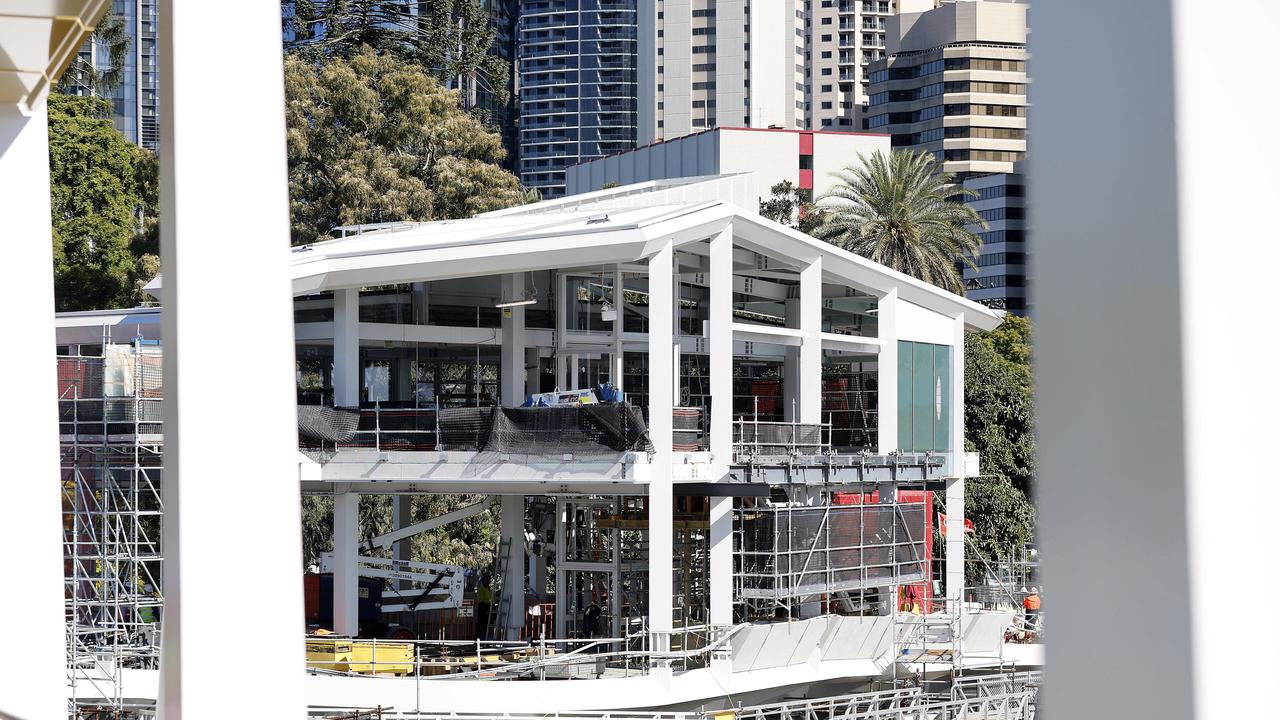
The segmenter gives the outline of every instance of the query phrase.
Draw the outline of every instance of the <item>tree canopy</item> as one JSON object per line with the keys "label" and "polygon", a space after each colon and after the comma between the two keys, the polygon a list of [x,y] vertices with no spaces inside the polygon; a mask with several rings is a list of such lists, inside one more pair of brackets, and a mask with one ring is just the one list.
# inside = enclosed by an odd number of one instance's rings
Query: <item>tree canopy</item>
{"label": "tree canopy", "polygon": [[965,225],[985,226],[983,219],[962,200],[976,193],[955,183],[953,175],[941,171],[940,164],[930,153],[898,150],[887,156],[878,151],[869,157],[859,155],[859,162],[835,173],[840,181],[816,205],[822,212],[821,222],[812,230],[812,235],[886,266],[958,294],[963,294],[963,284],[955,266],[960,260],[975,268],[982,240]]}
{"label": "tree canopy", "polygon": [[291,55],[285,62],[292,242],[307,243],[327,238],[335,226],[389,221],[461,218],[522,203],[526,198],[516,177],[498,166],[505,154],[499,135],[486,129],[476,118],[460,109],[456,91],[446,89],[419,68],[393,56],[365,47],[349,59],[335,58],[317,61]]}
{"label": "tree canopy", "polygon": [[[464,88],[474,85],[492,94],[501,105],[508,99],[509,64],[491,51],[497,32],[490,22],[489,13],[478,0],[436,0],[426,3],[403,0],[285,0],[283,16],[286,46],[291,52],[314,58],[319,56],[352,59],[369,47],[419,67],[447,87]],[[462,96],[466,107],[472,104],[467,96]]]}
{"label": "tree canopy", "polygon": [[158,206],[158,168],[154,154],[131,143],[110,123],[108,103],[104,100],[51,93],[48,100],[50,175],[56,306],[59,312],[131,306],[139,299],[140,287],[158,271],[156,225]]}
{"label": "tree canopy", "polygon": [[822,217],[821,211],[817,209],[812,201],[810,191],[799,188],[785,179],[770,188],[771,196],[767,199],[761,200],[759,210],[760,215],[811,235],[821,223]]}
{"label": "tree canopy", "polygon": [[1007,315],[1000,326],[989,332],[967,334],[965,344],[965,418],[966,450],[980,452],[983,478],[966,482],[966,514],[975,524],[975,543],[987,560],[1007,559],[1031,539],[1035,521],[1035,509],[1029,498],[1036,473],[1033,397],[1031,323],[1025,318]]}

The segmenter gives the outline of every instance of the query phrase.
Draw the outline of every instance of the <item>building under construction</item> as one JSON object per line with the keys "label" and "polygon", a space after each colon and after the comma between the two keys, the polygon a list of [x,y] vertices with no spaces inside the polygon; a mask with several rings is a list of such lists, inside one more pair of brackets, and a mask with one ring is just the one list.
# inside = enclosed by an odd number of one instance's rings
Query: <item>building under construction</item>
{"label": "building under construction", "polygon": [[[1004,642],[1020,621],[1010,609],[964,602],[963,488],[978,460],[963,453],[963,335],[1000,321],[986,309],[737,208],[752,195],[750,175],[637,185],[455,221],[356,228],[342,238],[294,250],[298,488],[332,503],[332,536],[304,579],[308,701],[317,716],[393,708],[407,717],[526,708],[531,712],[737,709],[776,717],[783,698],[890,709],[965,702],[955,689],[986,676],[982,698],[1027,712],[1029,690],[989,693],[994,676],[1009,682],[1038,661],[1031,646]],[[68,613],[75,686],[80,707],[146,708],[144,684],[155,663],[162,549],[157,543],[161,454],[155,309],[64,320],[66,338],[99,322],[110,341],[66,347],[60,366],[68,540]],[[413,549],[423,533],[455,533],[482,514],[496,515],[498,534],[482,564],[434,562]],[[359,509],[365,496],[391,497],[390,527],[376,526]],[[458,497],[424,516],[420,498]]]}

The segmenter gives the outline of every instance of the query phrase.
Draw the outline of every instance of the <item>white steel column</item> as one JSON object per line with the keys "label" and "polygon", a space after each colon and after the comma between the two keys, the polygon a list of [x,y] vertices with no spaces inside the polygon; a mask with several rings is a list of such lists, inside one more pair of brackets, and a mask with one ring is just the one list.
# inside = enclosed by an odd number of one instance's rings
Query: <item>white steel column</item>
{"label": "white steel column", "polygon": [[[197,719],[223,714],[228,698],[226,656],[209,648],[209,622],[257,598],[270,598],[271,621],[252,626],[254,657],[261,671],[237,673],[234,695],[253,699],[255,716],[300,718],[305,712],[299,470],[297,460],[296,401],[282,55],[278,8],[272,3],[237,2],[233,12],[211,12],[206,3],[160,1],[161,152],[160,156],[161,244],[164,278],[163,339],[165,453],[164,496],[164,604],[159,717]],[[227,297],[250,287],[253,295],[253,322],[228,321]],[[235,563],[234,579],[223,572],[230,558],[254,560]],[[228,431],[241,437],[228,461]],[[251,493],[227,486],[231,476]],[[249,112],[227,112],[229,100]],[[228,232],[228,218],[245,231]],[[235,52],[227,52],[228,37],[235,37]]]}
{"label": "white steel column", "polygon": [[[1036,311],[1039,537],[1046,557],[1044,593],[1051,659],[1046,666],[1045,717],[1209,719],[1275,715],[1272,688],[1280,672],[1280,656],[1257,650],[1274,633],[1256,626],[1280,615],[1280,587],[1272,528],[1280,497],[1275,452],[1280,385],[1275,382],[1276,271],[1280,255],[1269,213],[1280,193],[1280,145],[1254,141],[1242,152],[1221,144],[1224,118],[1234,138],[1265,138],[1273,134],[1280,105],[1275,88],[1275,39],[1280,33],[1280,4],[1255,0],[1231,5],[1230,53],[1203,43],[1204,4],[1185,0],[1082,1],[1038,4],[1034,12],[1035,96],[1031,191]],[[1105,596],[1110,606],[1132,612],[1098,612],[1097,598]],[[1155,652],[1159,662],[1134,662]],[[1088,677],[1088,693],[1073,692]]]}
{"label": "white steel column", "polygon": [[614,346],[610,375],[613,385],[620,390],[624,390],[623,372],[624,364],[624,349],[622,341],[622,336],[624,321],[624,309],[625,297],[623,268],[621,264],[616,264],[614,274],[614,286],[612,302],[616,312],[613,330]]}
{"label": "white steel column", "polygon": [[334,321],[333,374],[334,406],[339,407],[355,408],[359,406],[360,374],[359,347],[359,288],[335,290],[334,295]]}
{"label": "white steel column", "polygon": [[879,299],[877,321],[879,330],[878,335],[882,342],[877,361],[877,385],[878,389],[877,410],[877,453],[886,455],[899,449],[898,436],[898,333],[896,313],[898,289],[894,288]]}
{"label": "white steel column", "polygon": [[[733,293],[733,236],[731,225],[713,237],[710,244],[709,273],[709,375],[711,402],[709,448],[713,458],[714,478],[718,481],[726,478],[732,461],[733,369],[732,305]],[[732,625],[733,580],[732,553],[733,499],[729,497],[712,497],[710,501],[710,620],[713,625]]]}
{"label": "white steel column", "polygon": [[0,577],[6,578],[10,588],[0,594],[0,629],[13,650],[0,658],[0,715],[37,719],[66,718],[66,670],[62,549],[57,422],[52,244],[46,110],[43,105],[26,117],[14,106],[0,108],[0,196],[5,204],[0,219],[7,257],[0,264],[0,298],[11,311],[6,318],[14,337],[21,339],[5,360],[11,380],[6,390],[6,401],[23,414],[9,426],[8,444],[13,448],[6,461],[4,496],[0,503],[0,541],[7,550],[0,552]]}
{"label": "white steel column", "polygon": [[952,451],[949,458],[950,474],[953,478],[947,482],[945,493],[947,520],[945,531],[946,564],[945,569],[948,602],[963,602],[965,575],[965,550],[964,523],[965,512],[964,443],[964,346],[965,328],[963,315],[954,318],[954,331],[951,358],[951,396],[950,438]]}
{"label": "white steel column", "polygon": [[502,495],[501,500],[501,520],[500,525],[501,539],[509,542],[505,576],[502,579],[502,598],[507,600],[503,603],[500,598],[499,609],[505,604],[508,608],[506,616],[500,616],[499,621],[503,623],[505,640],[518,640],[524,617],[526,557],[525,544],[525,497],[521,495]]}
{"label": "white steel column", "polygon": [[806,334],[799,351],[799,380],[798,395],[800,406],[798,421],[802,423],[813,424],[821,422],[822,354],[821,326],[822,322],[822,257],[818,256],[814,261],[800,271],[799,329]]}
{"label": "white steel column", "polygon": [[556,307],[555,320],[555,349],[554,366],[555,378],[554,387],[543,389],[546,392],[571,389],[571,385],[566,384],[567,369],[570,364],[567,354],[567,346],[566,337],[568,326],[568,312],[570,304],[567,294],[567,276],[563,273],[557,271],[554,275],[555,290],[554,294]]}
{"label": "white steel column", "polygon": [[358,610],[359,498],[360,494],[347,491],[334,495],[334,518],[333,629],[338,635],[358,636]]}
{"label": "white steel column", "polygon": [[648,364],[649,432],[655,451],[650,465],[651,475],[648,498],[649,540],[649,586],[648,591],[649,621],[655,650],[665,649],[672,626],[673,549],[672,492],[672,472],[673,414],[672,389],[675,384],[675,369],[673,365],[673,248],[669,242],[649,259],[649,303]]}
{"label": "white steel column", "polygon": [[[524,402],[526,385],[524,373],[525,359],[525,305],[506,308],[502,308],[500,362],[502,405],[506,407],[518,407]],[[524,273],[511,273],[501,277],[502,302],[518,301],[524,298]]]}

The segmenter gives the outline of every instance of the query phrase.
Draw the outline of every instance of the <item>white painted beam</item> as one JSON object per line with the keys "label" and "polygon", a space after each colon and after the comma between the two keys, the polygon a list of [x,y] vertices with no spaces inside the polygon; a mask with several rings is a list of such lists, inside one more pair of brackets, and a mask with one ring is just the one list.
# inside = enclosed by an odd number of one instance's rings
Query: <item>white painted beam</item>
{"label": "white painted beam", "polygon": [[[501,330],[502,340],[500,354],[501,396],[502,405],[506,407],[518,407],[526,400],[525,390],[526,382],[524,373],[526,340],[525,335],[525,306],[515,306],[501,309]],[[524,298],[524,273],[512,273],[501,276],[502,302],[518,301]]]}
{"label": "white painted beam", "polygon": [[881,345],[878,362],[877,447],[878,454],[889,454],[898,450],[898,360],[897,289],[888,291],[879,301],[877,318]]}
{"label": "white painted beam", "polygon": [[799,347],[806,338],[808,333],[801,329],[748,324],[742,323],[732,323],[732,329],[735,340],[742,340],[768,343],[793,347]]}
{"label": "white painted beam", "polygon": [[649,627],[655,634],[653,638],[655,649],[665,649],[672,626],[672,539],[673,525],[672,478],[673,405],[671,390],[676,384],[672,347],[674,302],[673,271],[673,247],[669,244],[657,251],[649,260],[649,301],[650,305],[648,358],[649,434],[655,449],[651,463],[652,473],[647,501],[649,522],[649,569],[648,592]]}
{"label": "white painted beam", "polygon": [[337,634],[355,637],[358,633],[358,569],[359,547],[359,494],[354,492],[340,492],[334,496],[334,520],[333,524],[334,542],[333,605],[333,629]]}
{"label": "white painted beam", "polygon": [[517,640],[523,624],[525,609],[525,577],[526,541],[524,533],[525,527],[525,497],[521,495],[502,495],[500,529],[502,539],[508,542],[505,575],[502,579],[502,598],[494,612],[498,612],[505,605],[508,611],[499,618],[505,640]]}
{"label": "white painted beam", "polygon": [[334,403],[336,407],[357,407],[359,403],[360,385],[359,332],[359,289],[343,289],[334,291],[333,354],[333,381]]}
{"label": "white painted beam", "polygon": [[820,255],[800,272],[799,328],[804,335],[799,351],[799,421],[803,423],[821,423],[822,351],[822,258]]}
{"label": "white painted beam", "polygon": [[[1036,86],[1031,155],[1036,322],[1039,541],[1044,544],[1045,612],[1051,619],[1044,717],[1212,719],[1274,715],[1270,689],[1280,675],[1280,655],[1259,650],[1274,634],[1253,624],[1280,614],[1280,587],[1272,530],[1280,496],[1274,457],[1280,388],[1275,379],[1275,269],[1280,263],[1280,246],[1268,217],[1280,192],[1280,147],[1271,141],[1280,107],[1275,88],[1275,39],[1280,33],[1280,4],[1255,0],[1230,5],[1229,50],[1203,43],[1204,3],[1182,0],[1084,1],[1036,4],[1034,43]],[[1109,606],[1133,611],[1099,612],[1097,598],[1105,596]],[[1246,144],[1224,144],[1223,130]],[[1075,692],[1087,677],[1088,693]]]}
{"label": "white painted beam", "polygon": [[[206,4],[161,0],[159,7],[160,146],[161,252],[164,267],[163,366],[165,386],[164,599],[159,718],[210,718],[227,705],[226,657],[209,649],[210,621],[245,607],[247,595],[270,599],[271,620],[253,626],[254,657],[262,671],[238,673],[234,683],[236,697],[253,698],[253,713],[263,717],[299,717],[305,714],[301,539],[296,426],[282,46],[278,8],[270,3],[237,3],[233,12],[211,12]],[[251,403],[252,438],[234,445],[235,477],[244,490],[228,487],[228,430],[246,425],[245,403]],[[226,324],[229,293],[252,292],[254,323]],[[244,231],[228,231],[228,216]],[[234,38],[234,52],[228,52],[227,38]],[[229,101],[241,111],[228,112]]]}
{"label": "white painted beam", "polygon": [[5,205],[0,217],[0,235],[10,240],[5,245],[6,259],[0,263],[0,299],[9,311],[6,321],[17,340],[5,360],[6,373],[15,380],[6,389],[6,402],[20,410],[6,426],[6,437],[14,451],[8,453],[0,518],[0,577],[6,578],[10,590],[0,593],[0,632],[16,651],[0,655],[0,715],[41,719],[66,717],[66,673],[61,506],[58,447],[52,243],[46,111],[42,104],[28,116],[12,105],[0,108],[0,197]]}
{"label": "white painted beam", "polygon": [[879,354],[884,345],[884,341],[880,338],[846,335],[824,332],[821,333],[822,349],[840,352],[867,354]]}
{"label": "white painted beam", "polygon": [[[732,264],[732,226],[712,238],[710,245],[709,367],[711,403],[709,448],[714,459],[714,477],[719,480],[724,478],[732,461],[733,359],[732,308],[734,278]],[[720,497],[710,499],[710,620],[713,625],[731,625],[733,621],[732,498]]]}
{"label": "white painted beam", "polygon": [[[369,542],[369,546],[373,548],[390,548],[395,544],[413,536],[432,530],[436,528],[474,516],[486,511],[494,504],[495,499],[488,498],[483,501],[459,508],[421,522],[412,524],[404,523],[391,532],[374,537]],[[396,496],[396,502],[408,497]]]}
{"label": "white painted beam", "polygon": [[945,529],[946,564],[945,569],[948,602],[962,603],[965,577],[966,552],[964,533],[965,501],[964,435],[964,363],[963,359],[965,328],[963,315],[954,319],[955,328],[951,357],[951,417],[949,417],[951,450],[948,461],[950,474],[954,479],[948,480],[945,489],[947,521]]}

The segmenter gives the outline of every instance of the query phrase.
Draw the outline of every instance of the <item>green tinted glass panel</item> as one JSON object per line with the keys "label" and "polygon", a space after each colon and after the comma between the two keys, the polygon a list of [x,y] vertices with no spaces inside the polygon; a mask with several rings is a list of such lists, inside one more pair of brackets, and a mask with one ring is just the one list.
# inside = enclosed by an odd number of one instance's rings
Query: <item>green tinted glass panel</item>
{"label": "green tinted glass panel", "polygon": [[933,360],[934,346],[926,343],[913,343],[912,422],[912,449],[918,452],[932,449],[933,441],[933,418],[935,414],[935,402],[936,398],[935,377],[933,371]]}
{"label": "green tinted glass panel", "polygon": [[912,377],[913,343],[905,341],[898,341],[898,378],[897,397],[898,419],[898,437],[897,448],[903,450],[911,450],[913,441],[912,434]]}
{"label": "green tinted glass panel", "polygon": [[934,364],[935,388],[939,396],[935,405],[937,412],[934,418],[934,440],[932,450],[944,452],[951,450],[950,435],[950,424],[952,401],[951,376],[951,346],[934,345]]}

